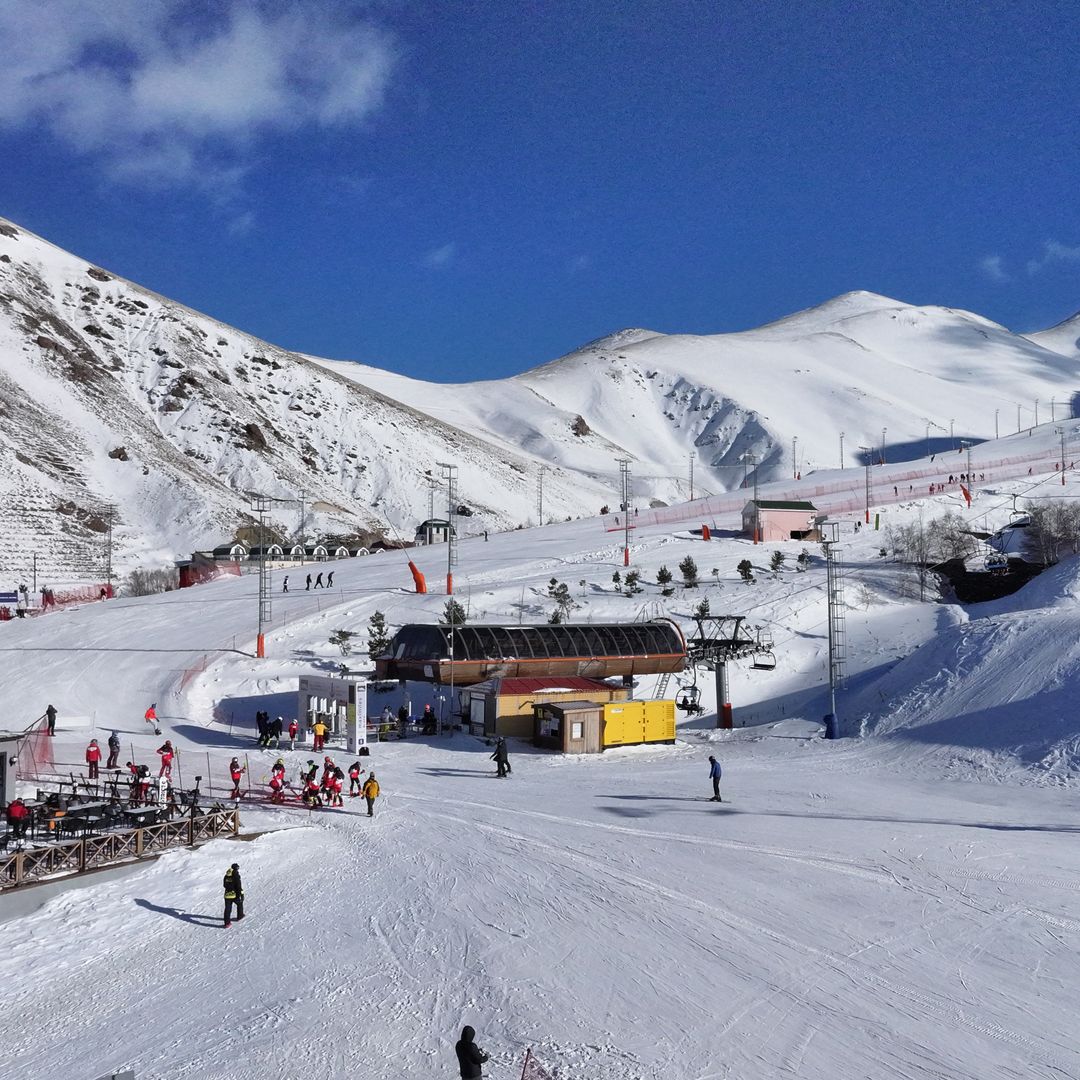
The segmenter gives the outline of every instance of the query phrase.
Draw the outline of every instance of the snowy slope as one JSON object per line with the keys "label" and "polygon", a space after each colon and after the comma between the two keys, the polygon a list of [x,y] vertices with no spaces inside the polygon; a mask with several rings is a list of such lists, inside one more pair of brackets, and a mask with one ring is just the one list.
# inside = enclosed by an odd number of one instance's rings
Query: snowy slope
{"label": "snowy slope", "polygon": [[1052,350],[1070,358],[1075,358],[1080,355],[1080,311],[1078,313],[1056,325],[1043,331],[1027,335],[1033,342],[1043,348]]}
{"label": "snowy slope", "polygon": [[[888,461],[908,459],[1012,430],[1016,402],[1023,403],[1022,425],[1032,425],[1035,400],[1055,401],[1061,419],[1080,371],[1080,355],[1064,355],[970,313],[911,305],[866,293],[851,293],[756,330],[715,336],[665,335],[642,329],[621,331],[514,378],[448,385],[424,383],[362,365],[291,354],[126,282],[9,223],[0,223],[0,450],[6,463],[0,493],[12,510],[0,524],[0,577],[25,576],[35,550],[42,575],[53,580],[102,577],[104,520],[115,506],[114,563],[122,568],[162,562],[228,540],[237,526],[250,522],[251,491],[282,499],[272,515],[281,534],[410,532],[432,505],[441,513],[446,491],[430,487],[444,460],[457,464],[458,499],[474,510],[473,529],[507,529],[537,521],[540,469],[545,520],[578,517],[620,502],[618,458],[630,458],[637,502],[671,503],[689,495],[688,456],[696,453],[695,495],[735,489],[747,470],[744,454],[756,454],[762,481],[838,466],[843,431],[845,465],[857,464],[860,444],[884,448]],[[302,494],[310,511],[301,528],[297,501]]]}
{"label": "snowy slope", "polygon": [[[95,1077],[127,1065],[143,1080],[232,1080],[381,1073],[408,1080],[455,1076],[451,1045],[465,1022],[494,1057],[485,1074],[518,1077],[527,1046],[556,1080],[774,1080],[1057,1078],[1080,1075],[1080,1037],[1064,1022],[1079,990],[1075,772],[1013,748],[1064,745],[1063,703],[1080,690],[1073,622],[1040,630],[1045,620],[1069,619],[1080,578],[1075,562],[1055,569],[1008,600],[968,611],[911,599],[908,569],[878,555],[883,535],[841,518],[851,692],[840,696],[840,716],[872,734],[829,744],[816,737],[825,701],[826,614],[823,563],[815,545],[805,574],[790,567],[801,545],[701,539],[654,523],[634,531],[632,555],[646,591],[632,598],[613,589],[622,551],[592,520],[463,541],[455,586],[472,619],[545,619],[552,576],[570,585],[580,619],[634,619],[647,601],[683,620],[701,599],[773,630],[778,666],[772,673],[733,664],[732,696],[743,730],[715,732],[710,672],[699,673],[708,715],[682,724],[678,744],[569,759],[512,746],[513,777],[494,783],[489,747],[465,735],[374,744],[370,761],[384,788],[373,821],[352,807],[310,814],[243,803],[244,824],[260,837],[172,853],[117,878],[88,877],[81,889],[39,890],[0,900],[6,943],[0,974],[8,993],[0,1025],[11,1080],[58,1074]],[[155,758],[141,711],[155,699],[187,786],[196,770],[221,789],[229,756],[243,754],[257,792],[275,755],[254,749],[251,719],[257,707],[292,716],[297,676],[341,661],[326,639],[339,626],[362,631],[376,608],[393,624],[435,617],[446,596],[412,594],[401,553],[339,563],[332,592],[274,591],[268,660],[251,656],[257,593],[254,575],[152,598],[122,599],[0,627],[7,664],[0,701],[12,727],[30,721],[50,698],[59,710],[57,761],[75,764],[89,736],[117,728],[137,761]],[[234,860],[242,865],[250,916],[227,932],[219,928],[222,872]],[[691,554],[704,583],[664,599],[653,582],[660,564],[673,569]],[[884,507],[885,520],[900,523],[956,507],[952,494]],[[978,490],[969,519],[1008,520],[1009,490]],[[725,804],[708,803],[707,753],[723,761]],[[743,585],[735,564],[749,557],[759,580]],[[433,578],[439,552],[413,552]],[[772,551],[786,552],[789,566],[769,573]],[[310,754],[285,752],[290,776]]]}

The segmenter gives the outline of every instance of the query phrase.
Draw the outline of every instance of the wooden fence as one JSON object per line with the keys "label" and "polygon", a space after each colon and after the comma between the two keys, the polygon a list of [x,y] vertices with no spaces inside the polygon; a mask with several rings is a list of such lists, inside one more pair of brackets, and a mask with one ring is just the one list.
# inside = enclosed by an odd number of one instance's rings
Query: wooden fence
{"label": "wooden fence", "polygon": [[93,869],[162,852],[171,848],[196,845],[218,837],[239,835],[239,813],[235,808],[198,814],[129,830],[124,830],[17,851],[0,856],[0,891],[45,878],[70,876]]}

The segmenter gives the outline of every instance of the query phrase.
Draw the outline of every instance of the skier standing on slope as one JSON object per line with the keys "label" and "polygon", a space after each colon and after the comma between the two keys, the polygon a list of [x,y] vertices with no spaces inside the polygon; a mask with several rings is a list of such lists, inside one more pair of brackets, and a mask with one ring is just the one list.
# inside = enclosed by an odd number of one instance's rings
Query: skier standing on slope
{"label": "skier standing on slope", "polygon": [[98,779],[99,771],[99,763],[101,759],[101,750],[96,739],[91,739],[85,753],[85,758],[87,763],[88,775],[88,779],[93,780]]}
{"label": "skier standing on slope", "polygon": [[235,903],[237,914],[237,921],[244,919],[244,895],[239,866],[236,862],[225,873],[223,880],[224,892],[224,916],[223,921],[225,929],[230,927],[232,922],[232,910]]}
{"label": "skier standing on slope", "polygon": [[290,750],[295,750],[295,744],[298,733],[298,721],[294,718],[292,718],[288,726],[288,731],[290,742]]}
{"label": "skier standing on slope", "polygon": [[710,769],[709,776],[712,781],[714,794],[710,801],[722,802],[720,791],[720,781],[722,774],[721,765],[713,755],[710,755],[708,759],[710,763]]}
{"label": "skier standing on slope", "polygon": [[107,769],[118,768],[118,757],[121,747],[118,731],[112,731],[108,740],[109,756],[106,765]]}
{"label": "skier standing on slope", "polygon": [[229,770],[230,778],[234,788],[228,797],[235,800],[241,798],[240,786],[244,769],[240,764],[237,757],[233,757],[230,763]]}
{"label": "skier standing on slope", "polygon": [[159,773],[159,777],[164,777],[171,780],[171,770],[175,752],[170,740],[166,740],[164,744],[156,751],[161,757],[161,767]]}
{"label": "skier standing on slope", "polygon": [[455,1050],[462,1080],[482,1080],[482,1065],[489,1060],[489,1055],[475,1045],[475,1030],[470,1026],[465,1026],[462,1030],[461,1037],[455,1046]]}
{"label": "skier standing on slope", "polygon": [[496,762],[498,768],[497,777],[501,778],[507,776],[510,771],[507,746],[504,737],[500,736],[497,741],[494,753],[489,757]]}
{"label": "skier standing on slope", "polygon": [[368,816],[373,818],[373,812],[374,802],[380,792],[379,784],[376,779],[374,771],[372,771],[363,786],[363,794],[367,804]]}
{"label": "skier standing on slope", "polygon": [[152,703],[144,714],[144,721],[152,725],[155,735],[160,735],[161,733],[156,712],[156,703]]}
{"label": "skier standing on slope", "polygon": [[362,769],[359,761],[355,761],[349,768],[349,772],[350,788],[349,793],[350,797],[355,797],[361,793],[361,785],[360,776]]}

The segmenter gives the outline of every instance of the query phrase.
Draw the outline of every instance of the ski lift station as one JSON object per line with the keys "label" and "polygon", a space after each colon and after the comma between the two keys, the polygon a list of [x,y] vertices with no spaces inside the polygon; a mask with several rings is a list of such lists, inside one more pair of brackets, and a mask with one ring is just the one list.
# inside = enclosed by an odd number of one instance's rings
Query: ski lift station
{"label": "ski lift station", "polygon": [[534,708],[542,703],[589,700],[593,703],[624,702],[629,696],[629,688],[595,679],[576,677],[565,677],[561,679],[527,678],[493,678],[467,687],[461,694],[465,714],[471,732],[475,735],[499,735],[528,738],[534,737]]}
{"label": "ski lift station", "polygon": [[760,542],[769,542],[795,540],[817,540],[821,539],[817,521],[818,511],[810,501],[749,500],[742,510],[742,531]]}
{"label": "ski lift station", "polygon": [[658,743],[674,743],[676,737],[675,704],[673,700],[647,700],[602,702],[585,700],[540,703],[534,706],[534,744],[539,747],[569,753],[599,753],[610,747]]}
{"label": "ski lift station", "polygon": [[347,751],[355,754],[367,741],[367,711],[368,683],[366,678],[347,676],[338,677],[307,675],[299,678],[297,709],[301,740],[305,740],[313,725],[319,720],[328,725],[331,737],[345,735]]}

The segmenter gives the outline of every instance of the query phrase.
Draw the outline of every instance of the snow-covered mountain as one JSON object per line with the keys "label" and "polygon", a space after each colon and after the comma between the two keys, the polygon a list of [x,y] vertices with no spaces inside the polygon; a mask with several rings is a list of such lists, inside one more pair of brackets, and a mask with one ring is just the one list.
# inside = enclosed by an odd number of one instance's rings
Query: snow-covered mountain
{"label": "snow-covered mountain", "polygon": [[53,577],[99,576],[108,508],[115,507],[114,563],[151,564],[224,541],[250,518],[250,492],[279,497],[274,523],[287,535],[300,531],[299,496],[306,501],[305,533],[410,532],[417,521],[446,505],[445,489],[430,484],[445,460],[458,465],[458,499],[474,510],[476,528],[511,528],[537,519],[538,474],[544,466],[544,519],[590,514],[618,501],[618,458],[631,458],[636,502],[676,501],[689,496],[688,455],[696,454],[695,493],[732,489],[743,479],[747,453],[756,455],[763,480],[837,466],[857,459],[859,445],[883,447],[890,460],[917,457],[963,438],[987,439],[1033,423],[1035,399],[1061,419],[1080,374],[1080,352],[1059,348],[1062,328],[1025,338],[970,312],[907,304],[869,293],[851,293],[755,330],[707,337],[626,329],[513,378],[446,385],[422,382],[353,362],[324,360],[279,349],[117,277],[9,223],[0,222],[0,448],[6,464],[0,486],[8,511],[0,524],[0,572],[24,573],[34,552]]}

